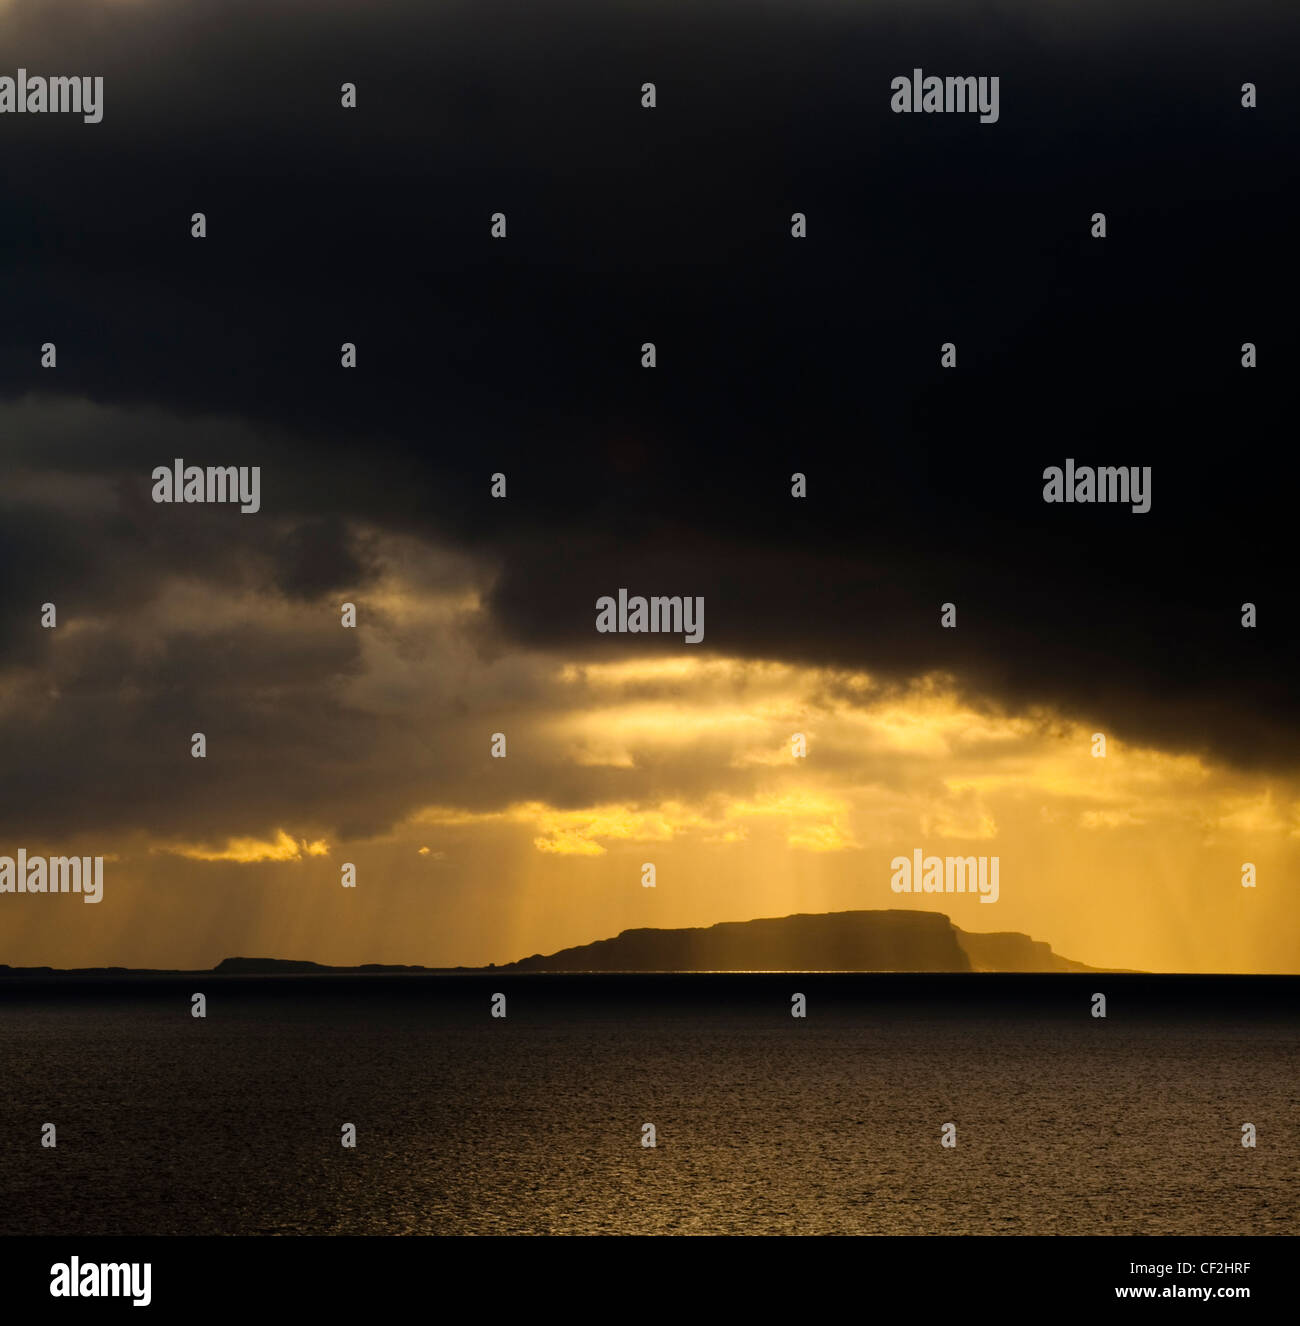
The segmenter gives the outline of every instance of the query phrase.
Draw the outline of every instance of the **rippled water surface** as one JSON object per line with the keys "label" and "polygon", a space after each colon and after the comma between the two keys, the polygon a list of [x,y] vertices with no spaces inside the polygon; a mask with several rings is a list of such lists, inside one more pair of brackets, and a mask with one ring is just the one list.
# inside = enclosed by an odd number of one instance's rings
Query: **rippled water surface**
{"label": "rippled water surface", "polygon": [[[1297,1023],[1292,1017],[1218,1013],[1088,1017],[1085,991],[1046,1006],[1031,998],[974,1009],[945,993],[915,1005],[877,982],[858,999],[811,989],[807,1019],[791,1018],[788,991],[814,985],[811,978],[718,977],[706,1000],[660,999],[652,986],[609,991],[620,978],[596,977],[553,998],[544,984],[445,978],[357,998],[344,983],[281,982],[269,997],[253,982],[190,981],[209,996],[209,1017],[190,1018],[188,986],[3,999],[0,1014],[0,1233],[1300,1233]],[[490,996],[499,985],[509,993],[506,1019],[489,1017]],[[56,1123],[57,1149],[40,1147],[41,1125]],[[956,1123],[958,1147],[940,1147],[940,1128]],[[1240,1146],[1243,1122],[1259,1130],[1255,1150]],[[344,1122],[357,1127],[356,1150],[339,1145]],[[655,1125],[658,1147],[641,1146],[643,1123]]]}

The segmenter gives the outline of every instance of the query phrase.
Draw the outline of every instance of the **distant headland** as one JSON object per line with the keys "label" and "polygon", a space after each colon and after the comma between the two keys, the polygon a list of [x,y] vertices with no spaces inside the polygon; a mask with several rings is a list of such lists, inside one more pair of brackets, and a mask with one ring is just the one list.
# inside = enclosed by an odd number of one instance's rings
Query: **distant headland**
{"label": "distant headland", "polygon": [[[1048,944],[1017,932],[973,933],[960,930],[944,913],[895,909],[833,912],[719,923],[701,928],[626,930],[614,937],[544,955],[536,954],[501,966],[439,968],[385,963],[340,967],[292,959],[233,957],[225,959],[210,971],[216,975],[409,974],[431,973],[654,972],[1014,972],[1037,973],[1104,971],[1054,953]],[[11,967],[0,963],[0,977],[169,975],[190,974],[177,969]]]}

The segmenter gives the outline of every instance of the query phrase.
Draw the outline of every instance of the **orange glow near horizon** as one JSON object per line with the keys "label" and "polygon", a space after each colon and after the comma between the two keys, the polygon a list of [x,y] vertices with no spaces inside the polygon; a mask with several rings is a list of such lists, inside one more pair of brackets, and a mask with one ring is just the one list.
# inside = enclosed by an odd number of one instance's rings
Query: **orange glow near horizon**
{"label": "orange glow near horizon", "polygon": [[[1091,726],[1044,714],[1011,716],[966,703],[943,676],[888,687],[861,673],[686,654],[585,665],[531,656],[501,664],[504,694],[525,668],[544,699],[510,723],[510,754],[464,784],[474,799],[433,798],[373,837],[343,841],[336,824],[310,821],[180,843],[129,835],[111,847],[118,857],[105,885],[132,920],[117,931],[74,909],[27,903],[4,956],[11,964],[201,966],[246,953],[338,963],[487,964],[586,943],[635,927],[689,927],[801,912],[917,907],[944,912],[965,931],[1021,931],[1089,965],[1160,971],[1296,971],[1300,959],[1286,888],[1300,852],[1300,792],[1288,780],[1236,772],[1190,755],[1131,747],[1112,737],[1104,759],[1091,756]],[[998,855],[1002,892],[995,906],[955,894],[896,896],[889,888],[891,858],[917,850],[939,855]],[[357,864],[358,889],[339,887],[343,862]],[[1257,866],[1256,888],[1240,884],[1245,861]],[[656,887],[640,886],[646,862],[656,864]],[[479,709],[493,712],[490,673]],[[797,733],[806,740],[807,756],[792,753]],[[492,721],[475,718],[475,732],[492,732]],[[358,693],[379,684],[363,675]]]}

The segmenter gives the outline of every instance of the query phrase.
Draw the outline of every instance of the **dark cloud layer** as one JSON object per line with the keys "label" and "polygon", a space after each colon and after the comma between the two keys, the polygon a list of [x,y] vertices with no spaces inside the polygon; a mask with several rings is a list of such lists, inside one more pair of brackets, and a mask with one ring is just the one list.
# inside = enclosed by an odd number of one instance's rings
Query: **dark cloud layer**
{"label": "dark cloud layer", "polygon": [[[706,649],[860,667],[900,677],[941,667],[978,695],[1015,708],[1046,704],[1134,739],[1273,769],[1300,763],[1292,567],[1294,318],[1287,281],[1297,215],[1294,61],[1300,13],[1283,5],[1089,10],[1087,20],[1051,22],[1044,5],[997,11],[850,5],[15,5],[0,15],[8,61],[36,72],[104,74],[105,121],[1,115],[5,318],[0,326],[6,500],[0,532],[0,619],[6,665],[39,673],[48,646],[34,628],[34,604],[54,596],[107,618],[141,612],[170,574],[307,603],[372,585],[377,569],[363,529],[418,535],[496,566],[495,647],[546,646],[578,656],[618,657],[630,642],[594,634],[594,598],[619,588],[706,597]],[[228,803],[281,795],[290,757],[316,763],[307,791],[336,823],[374,827],[349,791],[377,740],[362,715],[333,711],[333,683],[360,668],[354,646],[234,627],[226,653],[158,624],[167,646],[146,665],[107,631],[76,664],[86,703],[8,725],[8,749],[57,752],[94,718],[120,763],[104,772],[119,808],[176,802],[171,758],[141,755],[164,727],[185,737],[205,702],[248,758]],[[264,466],[262,514],[154,507],[148,471],[171,459]],[[914,68],[1001,77],[1001,120],[890,113],[889,78]],[[1044,505],[1041,471],[1065,460],[1153,467],[1152,511]],[[45,475],[104,480],[110,500],[85,508],[22,496]],[[442,769],[446,758],[383,746],[389,795]],[[490,241],[488,216],[508,213],[510,239]],[[76,799],[50,759],[47,794]],[[959,369],[939,369],[940,342],[957,342]],[[338,368],[342,341],[359,345],[358,371]],[[1260,604],[1259,629],[1239,628],[1242,601]],[[359,109],[338,108],[343,80],[359,84]],[[958,604],[959,630],[938,629],[942,602]],[[655,80],[661,106],[643,112],[637,89]],[[809,240],[788,237],[794,210],[808,213]],[[505,502],[487,496],[494,470],[510,476]],[[1094,210],[1107,212],[1110,238],[1088,238]],[[59,369],[39,369],[44,340],[58,343]],[[659,368],[639,368],[642,341],[658,343]],[[1245,340],[1259,344],[1260,368],[1238,367]],[[194,210],[207,212],[209,239],[189,238]],[[1245,80],[1260,86],[1258,110],[1238,104]],[[788,496],[794,470],[808,474],[808,499]],[[321,748],[321,723],[348,755]]]}

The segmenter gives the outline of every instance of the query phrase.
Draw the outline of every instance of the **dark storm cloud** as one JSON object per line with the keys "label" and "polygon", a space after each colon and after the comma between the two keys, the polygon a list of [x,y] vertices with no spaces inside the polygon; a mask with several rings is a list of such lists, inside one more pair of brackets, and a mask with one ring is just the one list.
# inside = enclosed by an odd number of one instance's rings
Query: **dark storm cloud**
{"label": "dark storm cloud", "polygon": [[370,577],[370,572],[345,522],[337,514],[329,517],[296,525],[284,538],[277,584],[285,595],[292,598],[314,599],[330,591],[362,584]]}
{"label": "dark storm cloud", "polygon": [[[706,597],[705,649],[859,666],[901,676],[937,667],[1012,708],[1047,703],[1128,737],[1270,767],[1299,759],[1290,552],[1295,460],[1267,449],[1293,430],[1288,381],[1296,334],[1282,291],[1297,203],[1290,59],[1300,22],[1288,6],[1028,6],[991,15],[931,5],[78,5],[17,3],[0,20],[12,64],[106,76],[104,123],[3,115],[6,314],[0,329],[0,392],[12,403],[37,390],[117,408],[112,436],[80,432],[40,401],[4,441],[6,467],[109,477],[121,503],[84,521],[25,506],[1,530],[6,656],[33,662],[29,599],[44,582],[108,608],[143,603],[165,570],[311,598],[372,575],[353,524],[436,536],[502,567],[491,605],[499,628],[520,643],[613,657],[630,643],[594,634],[595,597],[619,589]],[[148,502],[148,470],[177,454],[197,463],[264,465],[264,517],[221,522]],[[888,80],[914,68],[1001,77],[1001,120],[891,114]],[[1041,472],[1065,460],[1153,467],[1152,512],[1043,505]],[[339,661],[330,652],[285,663],[283,683],[310,698]],[[211,674],[202,667],[174,681],[198,699]],[[1260,344],[1260,369],[1237,367],[1242,341]],[[1259,630],[1238,627],[1242,601],[1260,603]],[[225,662],[255,672],[254,637]],[[487,498],[492,471],[508,472],[509,499]],[[940,342],[958,344],[957,372],[938,369]],[[509,240],[487,238],[494,210],[509,214]],[[1087,237],[1092,211],[1108,213],[1110,239]],[[809,214],[809,240],[788,238],[793,210]],[[358,371],[337,367],[343,340],[358,344]],[[38,368],[42,341],[59,344],[58,370]],[[937,628],[942,602],[958,604],[958,631]],[[359,84],[357,111],[338,108],[342,81]],[[661,106],[641,111],[637,89],[655,80]],[[1238,106],[1247,78],[1261,87],[1258,111]],[[642,341],[658,343],[659,368],[638,368]],[[794,470],[808,474],[808,500],[788,497]],[[207,212],[209,239],[188,236],[194,210]]]}
{"label": "dark storm cloud", "polygon": [[254,519],[230,507],[158,505],[151,500],[153,466],[170,465],[177,452],[233,464],[268,462],[272,475],[283,475],[297,453],[281,439],[259,437],[238,420],[184,420],[150,411],[97,408],[83,402],[28,398],[16,404],[0,403],[0,578],[1,662],[30,664],[45,655],[52,636],[39,628],[38,605],[52,601],[64,619],[121,617],[124,626],[153,601],[168,578],[190,578],[229,593],[253,593],[273,585],[290,598],[312,598],[336,589],[358,589],[372,582],[376,572],[358,534],[337,516]]}

